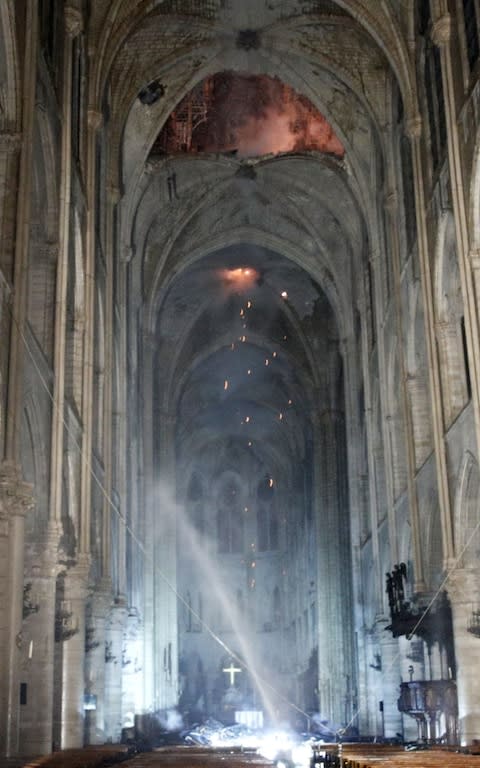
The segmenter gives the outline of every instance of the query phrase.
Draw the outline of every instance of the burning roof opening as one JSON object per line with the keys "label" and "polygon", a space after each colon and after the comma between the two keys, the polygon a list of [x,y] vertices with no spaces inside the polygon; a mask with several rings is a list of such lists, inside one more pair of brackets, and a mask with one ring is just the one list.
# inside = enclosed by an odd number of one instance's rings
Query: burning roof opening
{"label": "burning roof opening", "polygon": [[167,120],[152,149],[152,154],[172,154],[227,153],[236,154],[240,157],[254,157],[263,155],[312,150],[343,157],[345,149],[326,119],[308,99],[278,79],[263,75],[248,75],[231,72],[222,72],[207,78],[197,85],[178,105]]}

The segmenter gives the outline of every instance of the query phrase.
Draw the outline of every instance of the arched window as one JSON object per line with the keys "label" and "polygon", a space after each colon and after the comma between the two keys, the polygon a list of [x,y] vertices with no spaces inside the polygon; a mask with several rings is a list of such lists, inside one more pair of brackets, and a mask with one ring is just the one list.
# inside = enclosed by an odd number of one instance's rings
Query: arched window
{"label": "arched window", "polygon": [[463,0],[463,15],[465,35],[465,39],[466,53],[470,69],[472,71],[479,57],[480,52],[479,45],[479,32],[477,18],[477,11],[476,4],[478,0]]}
{"label": "arched window", "polygon": [[271,477],[267,475],[259,482],[257,493],[257,542],[259,551],[278,550],[279,542],[279,535],[278,518],[276,512],[274,483]]}
{"label": "arched window", "polygon": [[403,195],[405,214],[405,224],[407,252],[409,254],[416,239],[416,225],[415,192],[414,183],[412,157],[412,153],[409,136],[403,135],[401,141],[400,147],[402,180],[403,186]]}
{"label": "arched window", "polygon": [[193,474],[188,487],[187,496],[188,513],[191,524],[199,533],[204,533],[204,491],[201,479],[197,474]]}
{"label": "arched window", "polygon": [[281,626],[282,620],[282,609],[280,589],[277,585],[273,590],[272,609],[272,623],[273,627],[277,629]]}
{"label": "arched window", "polygon": [[241,553],[243,550],[243,519],[241,505],[241,493],[235,480],[231,477],[223,486],[219,495],[219,500],[217,518],[218,551],[221,553]]}
{"label": "arched window", "polygon": [[432,25],[430,5],[429,0],[420,3],[419,33],[425,38],[424,61],[424,85],[430,135],[430,139],[433,168],[437,168],[443,156],[446,145],[446,123],[441,64],[439,49],[432,40]]}

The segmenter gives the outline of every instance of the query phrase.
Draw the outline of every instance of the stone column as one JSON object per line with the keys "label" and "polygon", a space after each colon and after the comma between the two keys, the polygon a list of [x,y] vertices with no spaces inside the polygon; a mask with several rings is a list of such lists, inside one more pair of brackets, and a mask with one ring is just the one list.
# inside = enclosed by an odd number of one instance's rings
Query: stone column
{"label": "stone column", "polygon": [[106,739],[105,727],[106,711],[105,693],[106,679],[106,667],[105,654],[107,625],[109,620],[109,610],[111,602],[111,585],[109,579],[104,579],[96,588],[91,599],[91,604],[86,623],[85,648],[86,688],[86,694],[95,697],[95,709],[89,710],[85,712],[86,725],[85,730],[85,744],[103,744]]}
{"label": "stone column", "polygon": [[398,709],[397,702],[399,697],[401,677],[400,672],[400,660],[398,639],[393,637],[390,632],[385,631],[385,626],[387,622],[381,620],[378,624],[378,630],[380,638],[382,673],[383,701],[383,727],[384,731],[383,736],[387,738],[394,738],[398,733],[402,733],[402,716]]}
{"label": "stone column", "polygon": [[71,139],[72,40],[82,29],[82,18],[79,11],[67,5],[65,9],[65,23],[66,33],[64,45],[64,70],[62,104],[63,109],[59,209],[58,252],[56,283],[53,367],[54,371],[53,390],[54,407],[52,413],[50,480],[50,519],[59,521],[61,516],[64,448],[65,385],[67,294],[71,213],[71,174],[72,170]]}
{"label": "stone column", "polygon": [[453,531],[446,456],[446,445],[444,439],[444,427],[439,364],[436,347],[433,292],[428,232],[426,224],[427,220],[421,144],[422,122],[420,116],[408,119],[407,132],[411,141],[413,173],[414,177],[419,260],[420,264],[422,296],[424,312],[426,346],[429,375],[429,389],[432,419],[433,441],[435,457],[440,515],[442,526],[442,538],[444,562],[448,562],[454,556]]}
{"label": "stone column", "polygon": [[[404,424],[407,478],[407,487],[409,510],[412,534],[412,545],[414,554],[415,590],[421,591],[425,590],[422,550],[421,544],[417,492],[415,480],[416,460],[415,423],[415,407],[413,401],[408,402],[408,395],[412,393],[408,386],[412,380],[407,378],[408,372],[405,358],[407,345],[404,335],[404,322],[402,300],[402,289],[400,267],[400,246],[398,236],[398,196],[395,190],[396,179],[390,179],[393,189],[386,198],[385,207],[387,217],[393,270],[395,323],[399,351],[398,355],[401,380],[399,384],[401,405],[401,414]],[[397,534],[396,527],[390,530],[390,540],[396,539]],[[398,546],[394,546],[392,550],[398,554]],[[394,167],[393,158],[391,158],[390,167]],[[392,565],[396,559],[392,556]]]}
{"label": "stone column", "polygon": [[32,487],[21,480],[20,470],[13,464],[5,463],[0,466],[0,678],[2,682],[0,693],[0,755],[12,756],[18,752],[19,709],[19,693],[21,654],[23,640],[22,627],[24,548],[24,518],[27,510],[33,506]]}
{"label": "stone column", "polygon": [[104,718],[105,740],[111,742],[118,742],[121,736],[122,720],[122,665],[123,639],[126,628],[127,608],[124,600],[118,600],[111,609],[106,624],[104,656],[105,662],[105,714]]}
{"label": "stone column", "polygon": [[155,700],[157,709],[166,710],[176,706],[178,699],[178,629],[176,585],[177,534],[175,483],[174,434],[174,417],[163,413],[160,441],[160,446],[156,469],[157,475],[153,484],[154,524],[154,596],[155,679],[156,683]]}
{"label": "stone column", "polygon": [[453,208],[460,279],[463,297],[465,330],[472,388],[472,401],[475,419],[477,451],[480,451],[480,348],[478,306],[479,296],[476,292],[473,272],[478,270],[479,264],[475,254],[470,254],[470,246],[468,218],[468,206],[466,200],[466,187],[463,170],[463,140],[460,135],[457,108],[456,79],[454,72],[456,64],[452,51],[452,19],[449,13],[444,13],[434,24],[433,39],[440,51],[447,131],[447,144]]}
{"label": "stone column", "polygon": [[83,746],[84,739],[85,647],[85,606],[88,590],[89,558],[81,558],[77,564],[66,572],[63,582],[64,588],[56,619],[56,640],[61,644],[61,723],[60,736],[62,749],[78,747]]}
{"label": "stone column", "polygon": [[472,744],[476,740],[480,740],[480,723],[478,715],[480,708],[480,687],[478,683],[478,663],[480,648],[480,639],[467,631],[472,616],[472,600],[477,599],[480,592],[480,573],[478,569],[458,569],[451,574],[449,584],[449,594],[452,606],[453,627],[457,668],[457,678],[459,729],[460,741],[462,745]]}
{"label": "stone column", "polygon": [[[16,133],[0,133],[0,339],[8,339],[11,333],[12,283],[12,264],[14,249],[15,220],[16,208],[16,190],[18,166],[18,157],[21,144],[21,135]],[[7,416],[6,404],[9,356],[9,345],[3,342],[0,346],[0,457],[4,455],[5,436],[5,424]]]}
{"label": "stone column", "polygon": [[345,445],[344,420],[343,413],[330,409],[321,413],[315,433],[315,470],[318,474],[315,480],[315,498],[319,500],[316,515],[318,550],[318,587],[317,591],[319,626],[319,670],[320,708],[333,722],[345,724],[349,721],[351,705],[346,700],[348,686],[347,679],[353,682],[352,661],[353,650],[351,636],[351,577],[349,549],[350,544],[347,540],[348,510],[346,469],[343,465]]}
{"label": "stone column", "polygon": [[49,525],[46,536],[37,542],[28,554],[29,570],[26,575],[26,590],[24,600],[23,656],[22,673],[22,683],[26,684],[26,702],[21,706],[20,751],[23,755],[48,754],[52,748],[54,687],[55,625],[56,578],[58,570],[58,545],[60,537],[59,529],[54,525]]}
{"label": "stone column", "polygon": [[81,472],[81,517],[79,551],[84,555],[90,554],[91,505],[92,501],[91,486],[92,471],[91,466],[93,426],[93,374],[94,352],[95,294],[95,234],[96,208],[95,189],[96,167],[96,135],[102,124],[102,113],[93,109],[88,109],[88,127],[86,147],[85,180],[87,207],[85,234],[85,322],[84,345],[84,363],[82,375],[82,422],[83,426]]}

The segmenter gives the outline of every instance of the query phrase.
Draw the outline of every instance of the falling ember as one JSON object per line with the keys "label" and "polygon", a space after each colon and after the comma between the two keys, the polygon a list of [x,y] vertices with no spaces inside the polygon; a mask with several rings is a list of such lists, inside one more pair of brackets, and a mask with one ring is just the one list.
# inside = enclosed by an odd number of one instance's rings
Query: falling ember
{"label": "falling ember", "polygon": [[279,420],[283,420],[283,413],[280,413],[279,416]]}
{"label": "falling ember", "polygon": [[240,317],[244,317],[244,310],[243,307],[240,311]]}
{"label": "falling ember", "polygon": [[277,353],[275,352],[274,351],[272,355],[275,359],[277,357]]}
{"label": "falling ember", "polygon": [[245,506],[244,511],[244,512],[248,512],[249,511],[247,506],[246,508]]}
{"label": "falling ember", "polygon": [[249,441],[248,443],[248,447],[251,447],[252,445],[252,441]]}
{"label": "falling ember", "polygon": [[292,401],[290,398],[288,401],[288,405],[292,405]]}
{"label": "falling ember", "polygon": [[270,359],[266,359],[265,361],[265,365],[268,366],[270,361],[268,360]]}
{"label": "falling ember", "polygon": [[287,340],[287,336],[285,335],[284,334],[283,340]]}
{"label": "falling ember", "polygon": [[231,345],[231,350],[233,351],[235,349],[235,345],[233,342]]}
{"label": "falling ember", "polygon": [[247,372],[247,375],[251,376],[250,375],[252,374],[252,370],[250,368]]}
{"label": "falling ember", "polygon": [[252,302],[249,300],[247,303],[247,307],[249,310],[252,306]]}
{"label": "falling ember", "polygon": [[281,294],[282,298],[287,299],[288,297],[288,293],[285,291],[284,290]]}
{"label": "falling ember", "polygon": [[246,417],[245,418],[245,423],[249,423],[250,421],[250,417],[248,416]]}
{"label": "falling ember", "polygon": [[269,481],[269,487],[272,488],[273,488],[274,482],[272,478],[270,478]]}
{"label": "falling ember", "polygon": [[229,386],[229,384],[228,380],[225,380],[224,385],[224,389],[225,391],[228,390]]}
{"label": "falling ember", "polygon": [[254,561],[252,561],[251,566],[251,567],[253,570],[256,566],[256,562]]}
{"label": "falling ember", "polygon": [[241,340],[242,343],[245,343],[246,341],[246,336],[244,336],[246,335],[242,336],[240,340]]}

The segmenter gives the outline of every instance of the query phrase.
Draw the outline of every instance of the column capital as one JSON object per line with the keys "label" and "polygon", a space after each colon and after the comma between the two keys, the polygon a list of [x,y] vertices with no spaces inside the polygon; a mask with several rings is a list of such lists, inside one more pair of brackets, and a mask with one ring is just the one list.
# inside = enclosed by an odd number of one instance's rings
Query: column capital
{"label": "column capital", "polygon": [[444,47],[450,42],[452,34],[451,14],[446,13],[434,23],[432,37],[434,44],[438,47]]}
{"label": "column capital", "polygon": [[87,114],[87,121],[89,128],[95,132],[99,130],[103,123],[103,116],[102,112],[93,108],[89,108]]}
{"label": "column capital", "polygon": [[405,124],[405,133],[410,140],[417,139],[421,138],[423,127],[423,122],[421,116],[418,114],[414,114],[406,119]]}
{"label": "column capital", "polygon": [[33,493],[33,486],[22,479],[20,467],[13,462],[4,462],[0,467],[0,520],[6,521],[12,517],[22,517],[35,505],[35,499]]}
{"label": "column capital", "polygon": [[79,9],[70,5],[66,5],[64,10],[65,28],[68,36],[71,38],[78,36],[83,30],[83,16]]}

